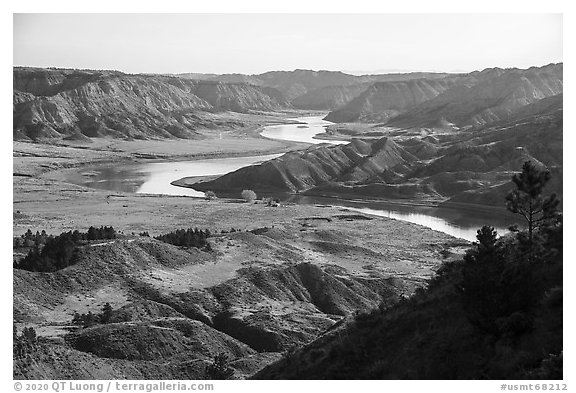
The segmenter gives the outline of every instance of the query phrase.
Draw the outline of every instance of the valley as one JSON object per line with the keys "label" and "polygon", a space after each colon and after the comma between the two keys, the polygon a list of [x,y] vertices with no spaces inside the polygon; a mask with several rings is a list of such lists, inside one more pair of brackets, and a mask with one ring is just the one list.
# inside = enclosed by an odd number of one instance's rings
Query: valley
{"label": "valley", "polygon": [[[401,295],[407,295],[423,284],[447,255],[459,254],[466,243],[412,224],[352,214],[339,208],[310,205],[287,205],[276,208],[224,199],[211,201],[195,198],[113,192],[77,186],[50,179],[49,174],[37,177],[33,174],[44,170],[36,155],[37,167],[27,164],[31,175],[15,178],[14,234],[43,229],[53,234],[76,229],[84,230],[90,225],[111,225],[126,234],[118,240],[83,246],[78,264],[55,273],[38,273],[14,270],[14,310],[17,327],[33,327],[46,340],[39,351],[43,366],[15,368],[16,375],[26,378],[99,378],[105,375],[120,378],[149,377],[167,372],[174,378],[201,378],[203,368],[215,353],[225,352],[234,358],[238,377],[251,374],[291,346],[306,343],[354,310],[376,307],[381,301],[394,301]],[[146,231],[153,235],[188,226],[207,228],[218,235],[210,239],[214,252],[184,250],[152,239],[130,234]],[[123,319],[110,324],[89,328],[78,337],[66,335],[74,312],[98,312],[107,301]],[[136,340],[146,336],[149,343],[171,349],[169,358],[161,349],[148,348],[146,354],[134,346]],[[92,374],[87,365],[95,362],[105,374]],[[203,329],[202,347],[198,347],[190,333],[198,334]],[[404,238],[421,238],[406,249]],[[75,165],[60,157],[61,166]],[[237,227],[238,232],[217,234]],[[118,347],[101,347],[105,341]],[[61,147],[60,154],[74,154]],[[73,368],[64,365],[72,363],[80,365]]]}
{"label": "valley", "polygon": [[[527,161],[553,174],[546,190],[562,196],[562,144],[563,122],[562,63],[530,69],[493,69],[467,74],[415,73],[353,76],[338,72],[300,70],[252,75],[134,75],[111,71],[14,68],[13,183],[13,237],[42,230],[51,235],[112,225],[119,234],[112,240],[89,240],[74,248],[74,264],[50,273],[13,268],[13,312],[16,331],[32,327],[39,338],[32,350],[14,361],[14,379],[203,379],[216,354],[226,354],[235,379],[317,377],[330,347],[337,348],[340,331],[347,340],[358,315],[395,310],[424,290],[442,266],[462,259],[475,236],[475,225],[492,224],[501,235],[515,218],[507,215],[503,199],[513,186],[510,179]],[[176,246],[153,237],[186,228],[209,229],[209,249]],[[408,216],[419,215],[466,226],[467,232],[437,232]],[[75,313],[98,315],[107,303],[113,308],[109,321],[82,328],[72,323]],[[241,190],[255,190],[258,200],[241,200]],[[14,248],[15,262],[30,250]],[[310,367],[308,372],[292,365],[293,358]],[[389,374],[410,378],[428,373]],[[207,191],[214,191],[218,198],[204,198]],[[279,203],[266,203],[265,198],[278,198]]]}

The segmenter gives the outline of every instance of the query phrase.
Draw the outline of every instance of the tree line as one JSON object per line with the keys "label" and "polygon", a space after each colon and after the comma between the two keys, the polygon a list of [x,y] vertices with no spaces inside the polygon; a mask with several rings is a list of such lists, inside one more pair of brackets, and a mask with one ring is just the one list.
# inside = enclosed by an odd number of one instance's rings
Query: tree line
{"label": "tree line", "polygon": [[184,247],[194,247],[208,251],[212,249],[206,239],[212,235],[209,229],[202,230],[189,228],[187,229],[181,229],[156,236],[153,238],[173,245]]}

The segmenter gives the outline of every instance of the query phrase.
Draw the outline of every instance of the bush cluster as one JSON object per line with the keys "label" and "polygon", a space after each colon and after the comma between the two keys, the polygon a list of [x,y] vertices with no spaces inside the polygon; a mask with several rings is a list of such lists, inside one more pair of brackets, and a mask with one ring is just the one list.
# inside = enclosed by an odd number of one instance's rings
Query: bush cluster
{"label": "bush cluster", "polygon": [[26,327],[22,330],[22,334],[18,335],[15,324],[13,326],[13,355],[14,359],[20,359],[25,358],[29,354],[36,350],[37,338],[36,330],[32,327]]}
{"label": "bush cluster", "polygon": [[184,247],[197,247],[195,248],[210,250],[211,248],[206,239],[212,235],[208,229],[202,230],[189,228],[187,229],[181,229],[154,237],[155,239],[174,245]]}
{"label": "bush cluster", "polygon": [[84,313],[80,314],[76,312],[73,317],[72,324],[84,327],[89,327],[98,324],[105,324],[110,322],[112,316],[113,310],[110,304],[108,302],[103,306],[101,314],[95,314],[90,311],[88,313]]}

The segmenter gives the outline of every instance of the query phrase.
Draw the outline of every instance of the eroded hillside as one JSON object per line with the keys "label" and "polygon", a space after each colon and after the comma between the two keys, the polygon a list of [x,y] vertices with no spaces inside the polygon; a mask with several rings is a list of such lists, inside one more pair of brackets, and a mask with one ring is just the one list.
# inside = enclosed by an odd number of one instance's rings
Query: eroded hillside
{"label": "eroded hillside", "polygon": [[326,119],[335,122],[344,122],[361,121],[371,123],[386,123],[390,126],[406,128],[423,127],[449,127],[456,128],[487,124],[492,122],[510,119],[521,108],[545,98],[560,94],[563,90],[563,63],[525,69],[503,69],[495,68],[467,74],[451,75],[441,79],[424,79],[415,81],[403,82],[376,83],[357,97],[329,114]]}
{"label": "eroded hillside", "polygon": [[327,195],[416,200],[436,202],[464,202],[493,205],[499,205],[510,188],[510,174],[518,170],[526,160],[551,169],[557,180],[550,185],[550,190],[562,194],[563,102],[561,94],[525,106],[511,119],[472,128],[466,131],[419,129],[412,131],[375,127],[363,129],[365,135],[380,130],[384,137],[354,138],[348,145],[312,147],[304,151],[287,153],[283,156],[256,166],[243,168],[211,181],[199,182],[195,179],[183,179],[175,183],[201,190],[224,190],[250,188],[257,190],[303,193],[310,195]]}
{"label": "eroded hillside", "polygon": [[430,80],[420,79],[410,81],[392,82],[381,82],[375,83],[345,105],[329,113],[325,119],[336,123],[345,122],[365,121],[375,123],[383,123],[437,96],[455,84],[458,78],[448,77],[447,78]]}
{"label": "eroded hillside", "polygon": [[167,76],[131,75],[118,72],[22,68],[14,68],[14,122],[13,129],[15,139],[69,138],[98,137],[106,136],[137,139],[162,138],[198,138],[199,134],[194,131],[200,128],[213,128],[217,126],[240,127],[242,123],[218,124],[205,113],[227,111],[241,112],[254,111],[270,111],[289,106],[281,94],[273,89],[244,84],[229,84],[212,81],[200,81]]}

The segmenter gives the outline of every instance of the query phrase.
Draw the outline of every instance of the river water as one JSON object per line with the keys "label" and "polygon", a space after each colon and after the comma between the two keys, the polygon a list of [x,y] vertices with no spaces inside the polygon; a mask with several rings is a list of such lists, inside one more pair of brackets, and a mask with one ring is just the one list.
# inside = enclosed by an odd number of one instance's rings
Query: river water
{"label": "river water", "polygon": [[[253,165],[280,156],[280,154],[270,155],[226,158],[176,162],[159,162],[123,165],[106,165],[94,167],[80,173],[82,179],[73,182],[90,187],[125,192],[203,197],[204,193],[192,189],[175,186],[169,183],[182,178],[225,174],[249,165]],[[418,224],[461,238],[472,241],[475,239],[477,229],[483,225],[488,224],[495,226],[499,233],[503,234],[511,223],[510,217],[492,213],[481,213],[459,209],[417,206],[399,203],[354,201],[330,198],[293,196],[287,195],[281,198],[296,203],[327,204],[344,207],[350,210],[366,214],[393,218]],[[304,142],[315,144],[323,143],[338,144],[348,143],[344,141],[315,139],[314,136],[325,131],[325,127],[332,123],[322,120],[322,117],[302,117],[293,119],[305,124],[276,125],[264,127],[261,135],[268,138]]]}
{"label": "river water", "polygon": [[82,172],[82,185],[94,188],[125,192],[170,195],[181,196],[204,197],[204,193],[193,189],[175,186],[170,183],[183,177],[196,176],[222,175],[246,166],[257,164],[280,156],[282,154],[273,154],[270,155],[197,160],[192,161],[161,162],[121,165],[101,165]]}
{"label": "river water", "polygon": [[269,126],[265,127],[261,135],[267,138],[274,139],[291,141],[304,142],[314,144],[324,143],[337,144],[346,144],[350,141],[332,140],[325,140],[314,138],[317,134],[321,134],[325,131],[325,127],[333,123],[323,120],[322,117],[314,116],[308,117],[301,117],[293,120],[307,124],[289,124]]}

